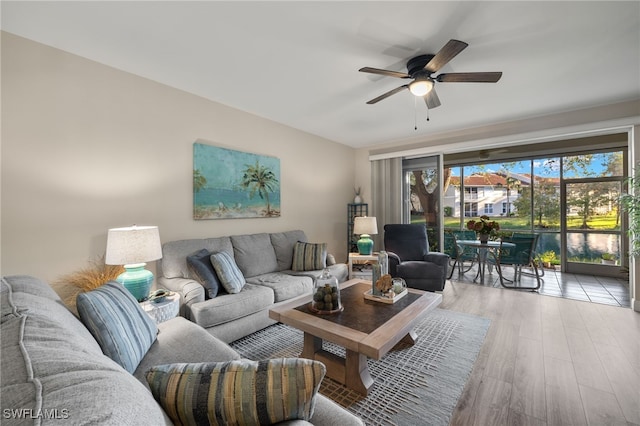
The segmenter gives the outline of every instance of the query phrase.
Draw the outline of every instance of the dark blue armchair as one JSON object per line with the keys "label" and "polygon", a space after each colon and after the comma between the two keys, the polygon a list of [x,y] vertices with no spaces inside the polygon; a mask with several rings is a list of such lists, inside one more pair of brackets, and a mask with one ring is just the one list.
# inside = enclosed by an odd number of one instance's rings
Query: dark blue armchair
{"label": "dark blue armchair", "polygon": [[408,287],[429,291],[443,291],[448,274],[449,255],[438,252],[429,252],[429,246],[426,228],[425,224],[385,224],[384,229],[384,245],[389,257],[389,273],[394,277],[400,277],[404,279]]}

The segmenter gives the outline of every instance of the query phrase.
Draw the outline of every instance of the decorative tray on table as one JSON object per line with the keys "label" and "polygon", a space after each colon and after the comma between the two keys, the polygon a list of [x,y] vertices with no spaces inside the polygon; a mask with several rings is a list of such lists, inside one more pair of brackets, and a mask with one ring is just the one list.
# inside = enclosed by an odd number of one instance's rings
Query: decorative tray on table
{"label": "decorative tray on table", "polygon": [[380,295],[373,295],[372,290],[368,290],[368,291],[364,293],[364,298],[368,300],[389,304],[393,304],[394,303],[405,296],[408,292],[406,288],[402,292],[398,293],[390,292],[389,294],[394,296]]}

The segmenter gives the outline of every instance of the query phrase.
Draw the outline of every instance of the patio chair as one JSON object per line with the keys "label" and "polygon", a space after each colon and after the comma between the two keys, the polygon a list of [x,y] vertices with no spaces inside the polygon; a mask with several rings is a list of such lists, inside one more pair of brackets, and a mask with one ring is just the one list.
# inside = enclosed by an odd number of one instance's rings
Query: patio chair
{"label": "patio chair", "polygon": [[[478,254],[476,250],[467,246],[463,247],[457,244],[458,239],[475,239],[475,233],[472,231],[446,231],[444,234],[444,252],[450,256],[450,264],[449,262],[450,271],[447,279],[451,278],[457,265],[459,275],[460,275],[470,270],[478,260]],[[469,262],[469,264],[465,266],[465,262]]]}
{"label": "patio chair", "polygon": [[[537,243],[538,235],[531,237],[521,236],[517,238],[505,239],[501,240],[500,248],[496,251],[491,251],[486,261],[495,266],[499,275],[501,285],[505,288],[523,290],[538,290],[541,285],[541,277],[534,258],[535,254],[535,247]],[[523,267],[531,267],[533,271],[532,275],[536,278],[537,285],[533,287],[524,287],[515,284],[521,282],[522,270]],[[508,279],[504,277],[504,266],[512,266],[514,269],[514,275],[512,280]],[[503,245],[504,242],[512,243],[509,247]],[[514,284],[512,285],[505,284],[505,280]]]}
{"label": "patio chair", "polygon": [[[544,277],[545,272],[543,267],[538,264],[537,253],[538,255],[537,247],[539,238],[539,234],[534,233],[518,232],[513,232],[511,239],[526,238],[536,238],[536,242],[534,245],[534,250],[533,259],[532,263],[536,263],[536,266],[539,266],[539,273],[540,277]],[[522,271],[522,273],[533,276],[533,274],[526,271]],[[532,265],[530,265],[533,269]]]}
{"label": "patio chair", "polygon": [[389,257],[389,272],[392,277],[400,277],[404,279],[408,287],[429,291],[443,291],[446,282],[449,263],[449,257],[446,253],[430,252],[425,224],[385,224],[384,229],[384,245]]}

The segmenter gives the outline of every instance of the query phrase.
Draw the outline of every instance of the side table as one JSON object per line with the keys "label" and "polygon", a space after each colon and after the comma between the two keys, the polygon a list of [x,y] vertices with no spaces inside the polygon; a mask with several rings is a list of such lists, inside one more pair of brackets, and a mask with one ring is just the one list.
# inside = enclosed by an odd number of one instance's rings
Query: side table
{"label": "side table", "polygon": [[377,252],[370,255],[362,255],[358,253],[349,253],[348,260],[348,265],[349,279],[353,279],[357,278],[372,281],[372,270],[371,265],[378,262],[378,257]]}
{"label": "side table", "polygon": [[148,300],[140,303],[141,306],[146,313],[157,323],[161,323],[177,316],[179,312],[180,304],[180,294],[174,293],[165,298],[162,302],[156,303]]}

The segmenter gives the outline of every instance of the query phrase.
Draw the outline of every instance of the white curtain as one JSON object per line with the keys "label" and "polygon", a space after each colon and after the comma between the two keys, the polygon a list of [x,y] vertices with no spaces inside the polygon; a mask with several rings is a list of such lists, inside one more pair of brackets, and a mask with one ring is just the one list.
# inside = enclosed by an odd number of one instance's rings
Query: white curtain
{"label": "white curtain", "polygon": [[402,157],[394,158],[372,161],[371,167],[372,185],[372,208],[369,216],[375,216],[378,226],[378,234],[371,237],[374,241],[374,251],[384,250],[383,240],[384,224],[402,223],[403,213],[403,182]]}

